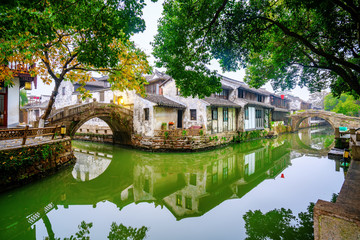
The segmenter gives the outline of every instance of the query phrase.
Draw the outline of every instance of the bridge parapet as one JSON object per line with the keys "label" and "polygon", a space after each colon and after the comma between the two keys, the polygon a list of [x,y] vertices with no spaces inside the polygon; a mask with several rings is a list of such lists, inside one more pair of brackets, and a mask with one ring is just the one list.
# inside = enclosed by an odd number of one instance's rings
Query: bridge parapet
{"label": "bridge parapet", "polygon": [[349,128],[356,128],[360,127],[360,119],[359,117],[355,117],[347,116],[343,114],[339,114],[334,112],[319,110],[307,110],[305,111],[290,115],[292,130],[297,131],[301,122],[305,119],[311,117],[318,117],[323,119],[327,121],[334,129],[341,126],[345,126]]}
{"label": "bridge parapet", "polygon": [[107,123],[111,129],[113,133],[113,141],[117,143],[124,144],[130,144],[131,140],[131,135],[133,131],[133,111],[131,110],[115,104],[94,102],[89,103],[85,104],[78,105],[80,104],[70,106],[57,110],[54,114],[49,117],[49,125],[65,125],[67,129],[67,135],[74,136],[75,133],[80,127],[82,125],[89,120],[96,117],[101,119]]}

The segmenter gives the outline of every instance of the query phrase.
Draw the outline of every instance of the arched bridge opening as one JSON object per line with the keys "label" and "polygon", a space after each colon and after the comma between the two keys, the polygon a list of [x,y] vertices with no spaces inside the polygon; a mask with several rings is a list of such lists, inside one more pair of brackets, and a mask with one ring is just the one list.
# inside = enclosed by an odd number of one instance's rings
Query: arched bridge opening
{"label": "arched bridge opening", "polygon": [[[317,121],[321,121],[321,123],[325,122],[324,126],[325,125],[328,125],[335,129],[334,123],[328,118],[324,118],[317,116],[305,116],[303,117],[298,119],[296,125],[294,129],[294,131],[298,131],[300,128],[316,126],[316,125],[313,121],[313,119],[317,119]],[[308,122],[307,124],[305,123]]]}
{"label": "arched bridge opening", "polygon": [[113,142],[118,144],[129,145],[131,144],[131,137],[133,130],[133,112],[130,110],[115,104],[100,103],[96,102],[86,104],[69,106],[58,110],[53,114],[49,118],[49,125],[65,125],[67,130],[67,135],[73,137],[83,124],[94,118],[98,118],[104,121],[108,125],[111,130],[113,134]]}

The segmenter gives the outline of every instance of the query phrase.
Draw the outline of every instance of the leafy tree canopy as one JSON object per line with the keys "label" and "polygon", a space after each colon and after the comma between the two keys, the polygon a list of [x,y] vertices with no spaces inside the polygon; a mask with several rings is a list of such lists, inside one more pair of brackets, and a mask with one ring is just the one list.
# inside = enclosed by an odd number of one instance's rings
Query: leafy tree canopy
{"label": "leafy tree canopy", "polygon": [[264,214],[259,210],[253,211],[248,211],[243,217],[245,221],[245,227],[247,236],[248,234],[247,240],[251,240],[272,239],[276,240],[287,239],[297,239],[302,240],[309,239],[314,239],[313,232],[313,213],[314,203],[310,203],[307,209],[307,212],[301,212],[298,214],[298,218],[295,217],[290,209],[284,209],[284,208],[272,210]]}
{"label": "leafy tree canopy", "polygon": [[[150,69],[144,53],[135,47],[134,43],[129,40],[130,36],[145,29],[145,24],[142,18],[142,10],[145,4],[143,0],[53,0],[42,0],[36,1],[20,0],[6,2],[0,6],[0,81],[4,81],[6,85],[11,85],[15,72],[9,67],[7,63],[15,62],[26,64],[38,63],[36,67],[31,69],[31,75],[37,74],[46,83],[55,82],[55,87],[43,118],[46,119],[50,112],[60,84],[64,80],[76,81],[84,85],[89,81],[92,72],[98,72],[104,75],[109,75],[113,88],[121,90],[125,88],[134,89],[143,94],[145,80],[143,75],[149,73]],[[78,89],[86,98],[90,95],[83,88]]]}
{"label": "leafy tree canopy", "polygon": [[233,71],[246,67],[246,74],[245,81],[252,86],[257,88],[270,81],[274,89],[293,89],[296,85],[308,87],[312,92],[320,90],[330,86],[334,96],[339,96],[343,93],[349,93],[358,98],[360,93],[360,63],[359,59],[360,9],[358,2],[349,0],[306,0],[286,0],[282,1],[262,0],[205,0],[191,1],[167,0],[164,5],[164,12],[159,24],[159,33],[155,36],[154,47],[154,54],[158,61],[156,65],[167,68],[167,73],[174,77],[184,96],[192,95],[207,96],[212,92],[220,90],[220,82],[214,71],[210,71],[207,67],[212,59],[217,59],[224,71]]}
{"label": "leafy tree canopy", "polygon": [[351,95],[346,94],[342,94],[339,99],[335,97],[331,94],[329,94],[325,97],[324,104],[324,109],[328,111],[332,111],[337,113],[341,113],[345,115],[359,117],[360,109],[360,104],[359,100],[355,100],[353,96]]}

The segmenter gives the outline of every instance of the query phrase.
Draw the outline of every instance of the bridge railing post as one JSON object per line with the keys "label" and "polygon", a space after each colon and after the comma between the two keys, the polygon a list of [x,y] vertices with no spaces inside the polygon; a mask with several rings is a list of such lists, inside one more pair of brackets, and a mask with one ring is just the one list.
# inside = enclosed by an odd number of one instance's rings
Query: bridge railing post
{"label": "bridge railing post", "polygon": [[350,128],[350,134],[353,135],[355,134],[355,129],[354,128]]}
{"label": "bridge railing post", "polygon": [[339,139],[340,137],[340,131],[338,127],[336,128],[335,129],[335,139]]}

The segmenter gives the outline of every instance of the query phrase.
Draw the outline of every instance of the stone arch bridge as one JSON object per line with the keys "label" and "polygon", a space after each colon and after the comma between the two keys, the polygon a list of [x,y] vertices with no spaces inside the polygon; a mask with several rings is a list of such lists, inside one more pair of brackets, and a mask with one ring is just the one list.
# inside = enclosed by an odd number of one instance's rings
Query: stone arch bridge
{"label": "stone arch bridge", "polygon": [[307,110],[305,111],[290,115],[292,131],[298,131],[300,123],[305,119],[311,117],[318,117],[323,119],[327,121],[334,129],[339,127],[342,126],[350,128],[359,128],[360,126],[360,118],[358,117],[352,117],[328,111],[318,110]]}
{"label": "stone arch bridge", "polygon": [[85,104],[68,106],[57,110],[48,118],[49,123],[47,124],[48,126],[65,125],[66,127],[67,135],[73,137],[77,130],[86,122],[91,119],[96,117],[101,119],[106,122],[111,129],[113,133],[113,139],[114,143],[129,145],[131,144],[131,137],[133,130],[133,111],[125,108],[118,105],[106,103],[92,102]]}

